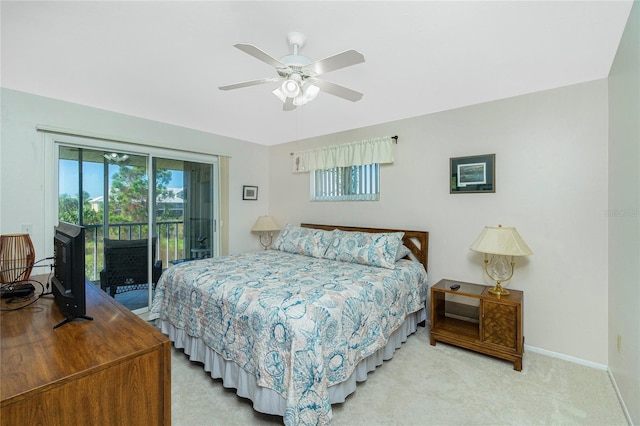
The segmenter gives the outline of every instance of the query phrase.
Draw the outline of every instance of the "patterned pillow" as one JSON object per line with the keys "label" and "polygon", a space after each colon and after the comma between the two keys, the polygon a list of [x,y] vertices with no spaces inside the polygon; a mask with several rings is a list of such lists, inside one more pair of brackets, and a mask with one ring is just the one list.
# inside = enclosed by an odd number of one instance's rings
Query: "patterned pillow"
{"label": "patterned pillow", "polygon": [[297,226],[287,224],[276,239],[272,246],[273,249],[281,251],[309,256],[313,257],[322,258],[331,243],[333,236],[332,231],[328,231],[309,228],[304,228]]}
{"label": "patterned pillow", "polygon": [[349,232],[338,230],[334,230],[334,239],[324,255],[325,258],[347,262],[356,263],[393,269],[395,268],[396,253],[399,247],[402,243],[403,232],[393,233],[381,233]]}
{"label": "patterned pillow", "polygon": [[402,244],[398,247],[398,249],[395,258],[396,262],[397,261],[411,254],[411,252],[409,248]]}

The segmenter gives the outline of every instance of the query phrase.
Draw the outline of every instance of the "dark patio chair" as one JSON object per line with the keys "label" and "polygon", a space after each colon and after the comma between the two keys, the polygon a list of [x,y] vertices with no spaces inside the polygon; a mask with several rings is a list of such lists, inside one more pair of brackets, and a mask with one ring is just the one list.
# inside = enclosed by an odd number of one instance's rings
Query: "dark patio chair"
{"label": "dark patio chair", "polygon": [[[147,268],[148,254],[148,240],[114,240],[104,238],[104,268],[100,273],[100,287],[114,298],[116,294],[139,289],[148,289],[148,272]],[[152,238],[153,244],[152,250],[153,256],[152,283],[154,288],[162,272],[162,260],[156,260],[156,238]]]}

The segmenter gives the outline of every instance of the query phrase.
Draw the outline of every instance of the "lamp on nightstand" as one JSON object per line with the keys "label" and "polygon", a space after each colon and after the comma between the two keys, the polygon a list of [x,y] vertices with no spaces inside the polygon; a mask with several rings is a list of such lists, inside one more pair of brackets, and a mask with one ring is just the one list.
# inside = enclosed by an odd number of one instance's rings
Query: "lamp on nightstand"
{"label": "lamp on nightstand", "polygon": [[527,245],[514,227],[505,227],[499,225],[496,227],[486,226],[470,247],[471,250],[484,253],[484,267],[485,273],[497,284],[488,291],[497,296],[506,295],[510,292],[502,287],[501,283],[507,281],[513,277],[515,263],[514,256],[525,256],[533,254],[531,250]]}
{"label": "lamp on nightstand", "polygon": [[[251,230],[253,232],[259,232],[260,234],[259,240],[261,245],[263,246],[265,250],[272,244],[273,240],[273,232],[280,229],[276,223],[272,216],[260,216]],[[267,237],[268,239],[266,243],[264,241]]]}

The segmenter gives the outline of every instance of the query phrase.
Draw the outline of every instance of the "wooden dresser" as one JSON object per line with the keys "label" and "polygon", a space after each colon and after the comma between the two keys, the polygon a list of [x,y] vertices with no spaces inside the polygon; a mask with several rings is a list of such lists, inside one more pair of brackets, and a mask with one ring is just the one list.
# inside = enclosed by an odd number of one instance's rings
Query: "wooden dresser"
{"label": "wooden dresser", "polygon": [[[86,286],[87,315],[93,317],[93,321],[77,320],[53,329],[63,318],[51,295],[44,297],[28,307],[17,311],[3,312],[0,316],[0,398],[0,421],[1,425],[167,425],[171,424],[171,347],[168,338],[96,287],[88,282]],[[3,309],[8,307],[3,299]]]}

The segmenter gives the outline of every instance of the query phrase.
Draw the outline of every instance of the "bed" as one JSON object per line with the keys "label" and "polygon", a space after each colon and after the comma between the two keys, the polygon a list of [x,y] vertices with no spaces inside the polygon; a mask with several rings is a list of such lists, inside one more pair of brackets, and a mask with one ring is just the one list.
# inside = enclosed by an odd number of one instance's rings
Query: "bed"
{"label": "bed", "polygon": [[149,319],[194,361],[201,362],[212,377],[222,379],[224,387],[234,388],[239,396],[251,399],[255,411],[283,416],[284,424],[330,424],[332,420],[331,404],[340,403],[355,390],[356,382],[366,380],[367,374],[388,359],[426,318],[428,233],[403,230],[303,224],[285,226],[270,250],[180,263],[166,270],[158,281]]}

